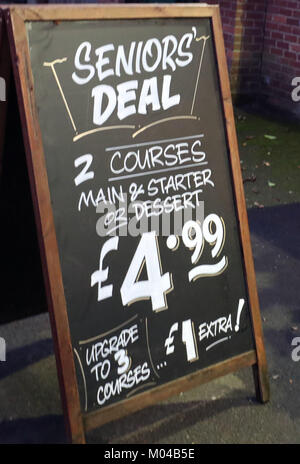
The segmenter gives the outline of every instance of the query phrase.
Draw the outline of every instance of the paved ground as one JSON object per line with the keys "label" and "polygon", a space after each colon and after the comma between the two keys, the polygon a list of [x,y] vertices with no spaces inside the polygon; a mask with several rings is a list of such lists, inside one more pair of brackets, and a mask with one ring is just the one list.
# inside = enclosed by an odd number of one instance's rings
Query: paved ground
{"label": "paved ground", "polygon": [[[300,443],[300,363],[291,359],[293,337],[300,337],[300,203],[300,199],[287,192],[280,193],[283,205],[276,203],[276,198],[262,194],[262,198],[268,198],[268,204],[274,206],[255,207],[253,200],[258,193],[246,187],[251,236],[261,308],[271,387],[271,401],[264,406],[256,402],[251,368],[227,376],[110,424],[88,434],[88,443],[149,443],[177,444],[208,443]],[[66,441],[48,315],[44,313],[40,315],[0,326],[0,335],[6,339],[8,349],[6,362],[0,362],[0,443],[62,443]],[[254,162],[250,154],[244,151],[241,143],[241,158],[246,163]],[[273,189],[262,180],[260,185]]]}

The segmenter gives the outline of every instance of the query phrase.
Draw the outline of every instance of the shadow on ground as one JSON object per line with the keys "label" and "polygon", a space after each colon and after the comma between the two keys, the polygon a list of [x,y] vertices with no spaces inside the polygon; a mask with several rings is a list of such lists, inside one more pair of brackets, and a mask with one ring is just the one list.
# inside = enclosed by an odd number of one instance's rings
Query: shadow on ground
{"label": "shadow on ground", "polygon": [[136,413],[130,417],[125,418],[115,423],[104,425],[101,430],[97,430],[88,434],[88,443],[99,443],[99,435],[102,439],[102,443],[117,444],[143,444],[170,443],[167,438],[172,434],[183,434],[198,423],[206,420],[213,415],[216,416],[232,408],[239,408],[249,406],[249,401],[244,391],[235,391],[235,398],[224,398],[208,401],[203,400],[165,404],[158,404]]}
{"label": "shadow on ground", "polygon": [[[248,210],[249,225],[251,232],[267,241],[271,244],[275,246],[296,259],[300,259],[300,203],[292,203],[287,205],[283,205],[264,208],[257,208]],[[259,256],[256,256],[257,263],[259,266]]]}
{"label": "shadow on ground", "polygon": [[21,419],[1,422],[1,443],[10,444],[33,444],[66,443],[66,439],[63,416],[56,415],[48,415],[40,417]]}
{"label": "shadow on ground", "polygon": [[50,338],[48,339],[40,340],[30,345],[24,347],[20,347],[13,350],[7,352],[6,361],[5,363],[1,363],[0,380],[15,373],[22,369],[26,369],[26,367],[43,359],[53,354],[53,342]]}

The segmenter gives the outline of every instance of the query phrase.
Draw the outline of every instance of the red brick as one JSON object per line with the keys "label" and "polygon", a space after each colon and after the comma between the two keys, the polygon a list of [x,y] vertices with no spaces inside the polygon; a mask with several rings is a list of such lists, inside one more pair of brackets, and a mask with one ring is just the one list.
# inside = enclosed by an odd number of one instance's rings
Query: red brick
{"label": "red brick", "polygon": [[259,12],[247,12],[246,16],[248,20],[249,19],[260,20],[262,19],[262,14]]}
{"label": "red brick", "polygon": [[288,32],[292,32],[291,30],[291,26],[289,25],[282,24],[278,24],[278,29],[279,31]]}
{"label": "red brick", "polygon": [[279,5],[282,8],[288,8],[288,6],[289,0],[275,0],[275,3]]}
{"label": "red brick", "polygon": [[265,2],[263,1],[261,1],[255,4],[255,9],[256,11],[260,11],[264,13],[265,13],[266,7]]}
{"label": "red brick", "polygon": [[263,30],[265,26],[265,21],[263,20],[256,20],[255,23],[256,27],[261,29],[263,32]]}
{"label": "red brick", "polygon": [[245,31],[247,35],[257,36],[261,36],[263,39],[263,35],[261,29],[257,28],[247,28]]}
{"label": "red brick", "polygon": [[298,39],[297,35],[287,34],[285,34],[285,37],[284,37],[286,41],[296,43]]}
{"label": "red brick", "polygon": [[255,2],[253,1],[249,2],[245,2],[244,7],[245,10],[249,11],[253,10],[251,11],[255,10]]}
{"label": "red brick", "polygon": [[276,40],[274,39],[265,39],[264,41],[264,45],[267,46],[275,46],[276,44]]}
{"label": "red brick", "polygon": [[229,34],[233,37],[234,35],[234,26],[230,25],[227,25],[223,24],[223,33],[227,32]]}
{"label": "red brick", "polygon": [[299,25],[299,20],[295,18],[287,18],[286,21],[287,24],[294,25]]}
{"label": "red brick", "polygon": [[290,8],[295,9],[299,7],[298,2],[294,1],[284,1],[281,3],[286,4],[287,7]]}
{"label": "red brick", "polygon": [[285,23],[287,22],[287,18],[285,16],[281,15],[272,15],[272,21],[279,23]]}
{"label": "red brick", "polygon": [[[280,25],[272,21],[268,21],[267,19],[265,26],[265,29],[270,30],[278,30]],[[283,27],[287,27],[288,32],[290,29],[289,27],[285,26]]]}
{"label": "red brick", "polygon": [[271,37],[275,39],[282,39],[283,41],[283,33],[281,32],[276,31],[272,32],[272,33]]}
{"label": "red brick", "polygon": [[289,48],[289,44],[286,42],[281,41],[277,41],[276,46],[282,49],[288,50]]}
{"label": "red brick", "polygon": [[279,14],[280,8],[273,5],[270,5],[268,9],[268,14],[272,15],[275,14]]}
{"label": "red brick", "polygon": [[291,50],[295,51],[296,52],[300,53],[300,45],[291,44]]}
{"label": "red brick", "polygon": [[288,17],[292,16],[293,12],[291,9],[289,9],[281,8],[280,10],[280,14],[284,15]]}
{"label": "red brick", "polygon": [[251,27],[255,26],[255,22],[252,20],[247,19],[243,21],[243,25],[247,27]]}
{"label": "red brick", "polygon": [[272,54],[276,55],[281,56],[283,55],[283,51],[281,49],[277,48],[272,48],[271,51]]}
{"label": "red brick", "polygon": [[293,52],[287,51],[285,51],[284,54],[285,57],[293,60],[296,60],[297,56],[297,54]]}
{"label": "red brick", "polygon": [[223,15],[227,17],[230,17],[235,18],[236,16],[236,15],[235,11],[227,10],[224,11],[223,9]]}
{"label": "red brick", "polygon": [[264,41],[270,38],[271,37],[267,37],[267,39],[262,40],[262,38],[258,36],[259,37],[254,37],[254,43],[258,44],[262,44],[260,45],[263,46]]}

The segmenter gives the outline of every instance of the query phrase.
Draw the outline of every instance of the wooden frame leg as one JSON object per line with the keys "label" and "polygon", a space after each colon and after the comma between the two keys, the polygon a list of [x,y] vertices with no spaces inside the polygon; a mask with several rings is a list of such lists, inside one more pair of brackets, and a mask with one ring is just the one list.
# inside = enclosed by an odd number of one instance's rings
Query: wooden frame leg
{"label": "wooden frame leg", "polygon": [[252,366],[254,380],[256,395],[257,400],[262,403],[265,403],[269,401],[270,397],[270,392],[269,385],[268,374],[266,366],[260,366],[258,362]]}
{"label": "wooden frame leg", "polygon": [[9,48],[4,18],[1,14],[0,10],[0,77],[4,79],[6,86],[6,101],[0,101],[0,180],[1,180],[3,160],[3,153],[5,138],[6,121],[7,117],[8,96],[9,88],[11,77],[11,64]]}

